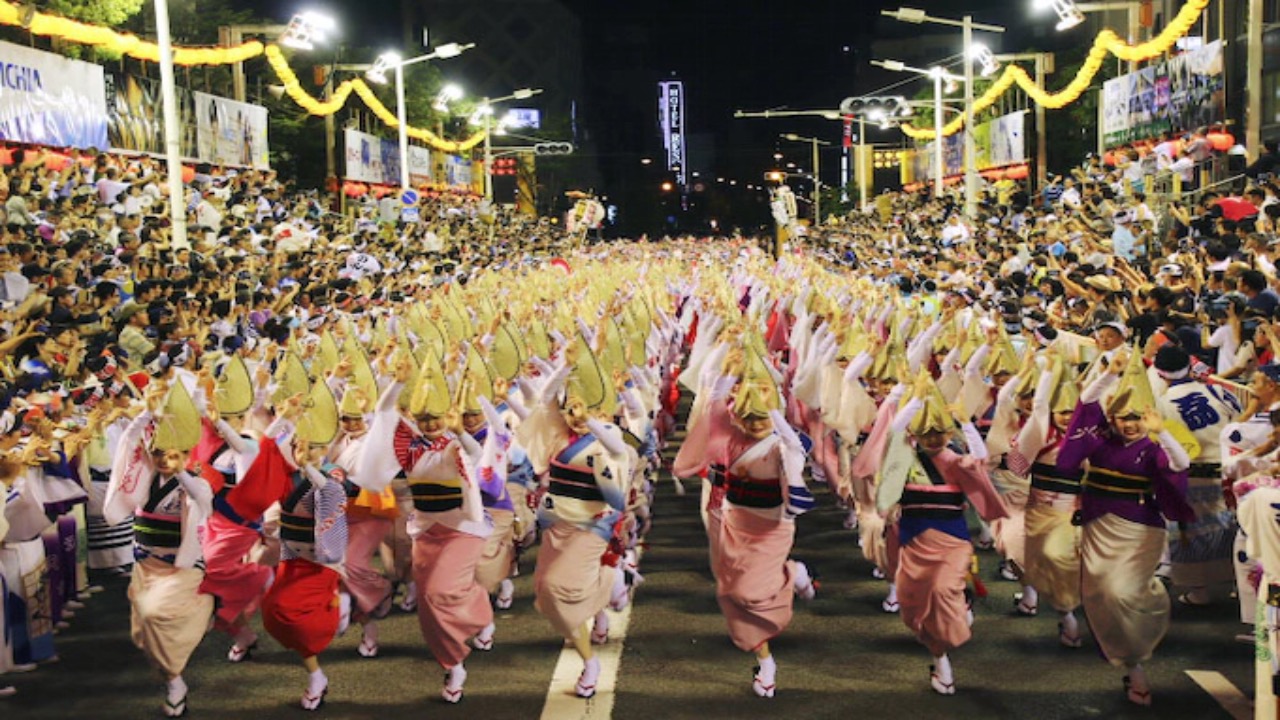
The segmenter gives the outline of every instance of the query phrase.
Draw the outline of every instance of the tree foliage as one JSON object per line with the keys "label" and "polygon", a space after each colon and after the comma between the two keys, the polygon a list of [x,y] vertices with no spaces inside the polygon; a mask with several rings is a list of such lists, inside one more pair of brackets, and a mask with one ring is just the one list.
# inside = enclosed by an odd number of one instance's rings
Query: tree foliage
{"label": "tree foliage", "polygon": [[46,8],[51,13],[83,22],[114,27],[121,25],[140,12],[145,4],[145,0],[47,0]]}

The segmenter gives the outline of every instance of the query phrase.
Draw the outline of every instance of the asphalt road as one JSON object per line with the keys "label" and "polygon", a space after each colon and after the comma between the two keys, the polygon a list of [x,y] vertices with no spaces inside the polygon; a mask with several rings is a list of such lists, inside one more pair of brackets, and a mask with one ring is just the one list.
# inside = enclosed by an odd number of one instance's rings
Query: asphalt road
{"label": "asphalt road", "polygon": [[[637,593],[623,655],[613,716],[620,719],[711,718],[1010,718],[1046,720],[1077,718],[1146,718],[1207,720],[1232,717],[1186,675],[1185,670],[1218,670],[1247,695],[1252,693],[1253,649],[1232,639],[1240,631],[1233,600],[1200,610],[1175,606],[1173,626],[1148,669],[1155,700],[1152,709],[1134,708],[1124,700],[1119,673],[1103,662],[1091,644],[1073,651],[1057,645],[1054,613],[1028,619],[1013,615],[1014,584],[996,579],[996,555],[980,553],[990,597],[978,604],[973,641],[953,654],[958,692],[942,698],[928,688],[928,655],[896,617],[880,611],[884,583],[873,578],[830,495],[818,487],[819,508],[799,519],[795,554],[820,572],[821,589],[815,601],[798,604],[794,623],[772,646],[779,665],[777,698],[760,700],[750,693],[752,658],[732,647],[716,604],[693,484],[682,498],[668,479],[661,483],[642,571],[647,579]],[[438,699],[443,674],[422,643],[415,617],[396,612],[381,625],[381,657],[366,660],[355,653],[360,634],[355,627],[321,656],[331,687],[321,716],[346,719],[449,717],[497,720],[539,718],[562,642],[531,606],[532,552],[524,560],[514,609],[499,613],[495,650],[471,655],[465,701],[453,708]],[[124,579],[101,580],[108,589],[91,600],[57,640],[61,661],[32,673],[1,678],[18,686],[18,696],[0,702],[0,719],[111,719],[159,718],[163,686],[129,641]],[[236,666],[224,661],[229,640],[211,631],[193,658],[187,671],[191,717],[264,720],[303,717],[297,705],[306,677],[296,657],[265,636],[253,660]]]}

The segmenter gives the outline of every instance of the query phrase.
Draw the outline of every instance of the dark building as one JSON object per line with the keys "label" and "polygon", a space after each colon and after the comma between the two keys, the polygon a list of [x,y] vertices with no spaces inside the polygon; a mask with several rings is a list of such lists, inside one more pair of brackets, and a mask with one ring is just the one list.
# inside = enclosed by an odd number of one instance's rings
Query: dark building
{"label": "dark building", "polygon": [[[577,15],[559,0],[402,0],[401,9],[405,48],[410,50],[422,46],[424,29],[432,47],[451,42],[476,43],[476,48],[440,68],[448,79],[461,85],[470,97],[503,97],[520,88],[543,88],[543,93],[529,100],[506,103],[503,107],[527,107],[541,110],[541,129],[518,131],[529,136],[572,141],[578,150],[571,158],[539,161],[539,167],[565,165],[569,172],[539,173],[541,183],[548,177],[573,178],[589,187],[599,182],[590,132],[591,110],[584,102],[582,23]],[[564,201],[551,199],[561,197],[565,188],[547,186],[539,197],[540,211],[559,211]],[[530,144],[529,140],[495,138],[495,145]]]}

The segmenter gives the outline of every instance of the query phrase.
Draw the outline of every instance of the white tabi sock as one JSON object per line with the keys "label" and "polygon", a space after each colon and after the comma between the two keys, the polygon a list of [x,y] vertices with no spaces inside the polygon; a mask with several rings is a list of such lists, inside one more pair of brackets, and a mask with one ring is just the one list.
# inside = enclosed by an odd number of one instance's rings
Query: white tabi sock
{"label": "white tabi sock", "polygon": [[328,683],[327,677],[321,668],[309,673],[308,680],[307,693],[313,697],[318,695],[324,691],[327,687]]}
{"label": "white tabi sock", "polygon": [[940,682],[946,685],[954,684],[953,671],[948,656],[945,654],[934,658],[934,671]]}
{"label": "white tabi sock", "polygon": [[166,700],[171,704],[176,704],[182,701],[186,696],[188,692],[188,687],[182,677],[179,676],[167,682],[166,691]]}

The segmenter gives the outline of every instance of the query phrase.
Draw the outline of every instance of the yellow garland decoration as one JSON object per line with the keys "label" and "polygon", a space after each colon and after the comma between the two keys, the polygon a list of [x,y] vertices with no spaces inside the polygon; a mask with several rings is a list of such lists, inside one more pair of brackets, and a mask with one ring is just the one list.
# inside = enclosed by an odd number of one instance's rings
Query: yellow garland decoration
{"label": "yellow garland decoration", "polygon": [[[82,44],[96,46],[138,59],[154,62],[159,62],[159,49],[157,44],[144,41],[134,35],[118,33],[109,28],[82,23],[62,17],[35,12],[28,28],[34,35],[54,37]],[[233,48],[174,48],[174,64],[184,66],[233,64],[261,55],[264,51],[263,43],[256,41],[251,41]],[[0,24],[16,26],[22,25],[21,17],[22,9],[9,3],[0,3]]]}
{"label": "yellow garland decoration", "polygon": [[[397,116],[384,105],[361,78],[346,79],[334,89],[328,102],[315,99],[303,88],[278,47],[271,44],[265,51],[268,62],[289,95],[296,103],[313,115],[329,115],[340,109],[353,91],[367,107],[390,127],[395,128],[399,125]],[[480,131],[461,141],[446,140],[428,130],[411,126],[406,129],[407,136],[427,143],[432,148],[443,152],[458,153],[472,149],[484,140],[485,131]]]}
{"label": "yellow garland decoration", "polygon": [[[264,54],[289,95],[296,103],[313,115],[330,115],[341,109],[352,92],[356,93],[372,111],[390,127],[398,127],[397,115],[385,107],[363,80],[357,78],[340,83],[328,102],[317,101],[304,90],[277,46],[265,47],[260,41],[250,41],[235,47],[173,48],[174,63],[181,66],[224,65],[245,61]],[[54,15],[35,12],[28,27],[31,34],[57,38],[77,43],[99,47],[144,61],[159,62],[159,47],[134,35],[118,33],[109,28],[87,24]],[[459,153],[472,149],[484,140],[485,132],[480,131],[461,141],[446,140],[425,129],[409,127],[406,134],[442,152]],[[0,25],[21,26],[22,8],[10,3],[0,2]]]}
{"label": "yellow garland decoration", "polygon": [[[1090,85],[1109,53],[1122,60],[1134,62],[1149,60],[1166,52],[1195,25],[1211,0],[1190,0],[1158,36],[1140,45],[1130,45],[1110,29],[1105,29],[1097,35],[1088,55],[1076,76],[1066,87],[1055,93],[1050,93],[1036,83],[1021,66],[1008,64],[999,79],[980,97],[974,100],[972,111],[976,114],[990,107],[1016,83],[1038,104],[1050,109],[1060,109],[1077,100]],[[905,123],[900,129],[910,138],[920,140],[932,140],[936,134],[933,129],[918,128]],[[942,127],[943,136],[951,135],[963,129],[964,119],[962,115]]]}

